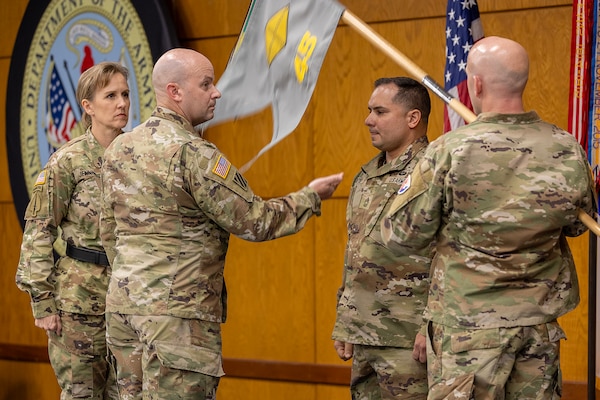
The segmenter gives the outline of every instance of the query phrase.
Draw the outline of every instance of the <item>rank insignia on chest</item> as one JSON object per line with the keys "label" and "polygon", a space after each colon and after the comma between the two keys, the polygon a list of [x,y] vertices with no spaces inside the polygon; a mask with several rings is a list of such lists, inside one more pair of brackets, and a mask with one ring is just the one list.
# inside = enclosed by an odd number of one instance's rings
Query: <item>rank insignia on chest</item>
{"label": "rank insignia on chest", "polygon": [[231,165],[231,164],[226,158],[221,155],[219,155],[216,163],[213,169],[212,170],[213,173],[219,176],[225,180],[229,172]]}
{"label": "rank insignia on chest", "polygon": [[411,176],[409,175],[404,181],[398,191],[397,194],[400,195],[404,193],[410,188],[411,184]]}

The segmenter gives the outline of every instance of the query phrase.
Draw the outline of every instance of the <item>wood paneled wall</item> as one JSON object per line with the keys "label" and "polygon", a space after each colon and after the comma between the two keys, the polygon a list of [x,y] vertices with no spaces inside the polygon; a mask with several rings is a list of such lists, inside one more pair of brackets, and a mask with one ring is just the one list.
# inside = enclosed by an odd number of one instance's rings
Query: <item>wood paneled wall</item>
{"label": "wood paneled wall", "polygon": [[[296,131],[259,159],[245,175],[256,193],[266,198],[283,195],[299,188],[317,176],[344,171],[345,177],[334,198],[323,203],[323,216],[312,220],[302,232],[294,236],[266,243],[249,243],[233,238],[227,259],[226,274],[230,304],[229,320],[223,327],[225,357],[343,365],[333,350],[330,335],[335,316],[335,295],[340,282],[346,236],[344,219],[347,196],[352,179],[360,166],[375,154],[364,121],[373,81],[381,76],[409,75],[350,28],[340,23],[325,60],[314,94],[302,121]],[[478,0],[485,34],[504,36],[517,40],[528,49],[531,59],[531,74],[525,100],[527,108],[536,110],[544,118],[566,128],[568,109],[570,41],[572,2],[565,0]],[[5,102],[12,99],[6,88],[11,55],[17,31],[26,7],[26,0],[0,2],[0,91],[7,96],[0,96],[0,256],[0,343],[45,345],[45,333],[34,327],[27,296],[17,290],[14,280],[22,231],[15,213],[9,184],[5,135],[14,133],[5,131]],[[444,56],[445,0],[340,0],[343,4],[417,64],[439,83],[443,82]],[[213,61],[217,78],[222,74],[244,18],[250,0],[170,0],[182,45],[200,50]],[[582,290],[580,307],[560,320],[570,339],[563,344],[562,359],[564,380],[585,382],[587,366],[587,235],[570,241],[576,260]],[[224,377],[219,390],[220,400],[246,399],[331,400],[349,398],[346,387],[237,379]],[[272,126],[270,110],[266,110],[254,116],[208,129],[206,135],[238,166],[244,165],[270,139]],[[49,365],[0,361],[0,398],[56,399],[58,390]],[[433,107],[429,133],[430,141],[439,136],[442,129],[443,103],[432,94]]]}

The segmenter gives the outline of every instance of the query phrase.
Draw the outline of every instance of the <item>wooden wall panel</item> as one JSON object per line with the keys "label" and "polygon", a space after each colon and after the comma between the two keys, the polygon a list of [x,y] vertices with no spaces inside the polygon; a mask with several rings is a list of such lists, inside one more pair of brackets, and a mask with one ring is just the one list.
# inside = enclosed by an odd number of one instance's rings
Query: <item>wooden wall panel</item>
{"label": "wooden wall panel", "polygon": [[[300,124],[293,135],[287,137],[258,159],[244,175],[255,193],[266,198],[282,196],[290,192],[298,190],[316,177],[331,173],[340,172],[341,170],[314,172],[313,142],[314,138],[313,132],[306,132],[304,127],[311,122],[308,116]],[[272,131],[271,112],[267,110],[259,115],[234,122],[229,122],[206,130],[205,137],[209,140],[214,142],[232,161],[239,168],[248,163],[257,152],[270,142]]]}
{"label": "wooden wall panel", "polygon": [[333,386],[317,385],[317,391],[315,399],[322,400],[348,400],[350,397],[350,392],[349,387]]}
{"label": "wooden wall panel", "polygon": [[569,0],[514,0],[510,1],[500,0],[480,0],[478,2],[479,8],[481,12],[515,10],[521,10],[527,13],[528,19],[531,20],[537,19],[536,15],[529,13],[537,8],[549,8],[564,5],[571,7],[573,2]]}
{"label": "wooden wall panel", "polygon": [[0,203],[0,249],[2,264],[0,276],[0,315],[0,327],[10,327],[10,329],[0,329],[0,342],[30,345],[44,345],[48,342],[45,331],[34,326],[34,321],[32,315],[28,296],[17,288],[15,282],[15,274],[20,252],[21,236],[21,227],[12,204]]}
{"label": "wooden wall panel", "polygon": [[[347,9],[358,16],[363,20],[370,23],[378,21],[395,21],[426,18],[433,17],[444,17],[446,9],[446,2],[442,1],[428,0],[424,1],[420,0],[405,0],[401,1],[373,0],[366,1],[362,0],[339,0]],[[566,0],[478,0],[479,12],[495,11],[518,10],[527,10],[531,11],[537,8],[546,8],[561,5],[571,5],[572,1]]]}
{"label": "wooden wall panel", "polygon": [[263,243],[253,243],[234,238],[231,243],[225,270],[229,306],[227,323],[223,325],[223,348],[225,357],[248,358],[310,362],[314,361],[314,300],[313,269],[312,260],[314,260],[313,238],[315,221],[309,221],[304,230],[294,236]]}
{"label": "wooden wall panel", "polygon": [[[219,400],[264,400],[269,399],[278,400],[282,399],[289,400],[300,400],[317,399],[315,385],[279,382],[255,381],[244,379],[236,379],[224,377],[220,382],[217,396]],[[345,398],[322,398],[322,400],[342,400]]]}
{"label": "wooden wall panel", "polygon": [[[317,328],[316,337],[315,362],[325,364],[336,364],[350,366],[351,362],[341,361],[334,350],[331,335],[336,316],[337,291],[342,282],[342,274],[344,262],[344,253],[347,237],[345,221],[345,214],[347,199],[332,199],[323,203],[323,214],[320,218],[322,223],[317,226],[315,249],[317,256],[315,260],[315,280],[314,284],[316,289],[316,317],[315,324]],[[349,175],[346,179],[353,179]]]}
{"label": "wooden wall panel", "polygon": [[0,2],[0,19],[2,22],[2,35],[0,35],[0,58],[9,57],[11,56],[19,27],[27,5],[27,0],[15,0],[13,1],[4,1]]}
{"label": "wooden wall panel", "polygon": [[[250,1],[246,0],[205,0],[200,7],[195,0],[171,0],[173,15],[176,22],[178,36],[185,39],[214,38],[225,36],[237,36],[242,26]],[[444,17],[447,2],[431,0],[404,0],[400,1],[380,0],[341,0],[340,2],[348,10],[367,23],[373,23],[379,21],[396,21],[437,17]],[[481,12],[515,10],[530,10],[572,4],[569,0],[480,0],[478,4]]]}
{"label": "wooden wall panel", "polygon": [[220,382],[218,392],[218,400],[265,400],[269,399],[276,400],[348,400],[350,397],[350,392],[348,387],[323,385],[310,385],[294,383],[259,381],[254,381],[246,379],[228,378],[226,375]]}
{"label": "wooden wall panel", "polygon": [[542,118],[549,120],[565,129],[567,129],[570,61],[571,11],[571,5],[567,6],[535,10],[535,18],[545,22],[544,24],[524,23],[523,20],[529,16],[527,11],[516,11],[497,13],[483,14],[482,19],[486,36],[494,35],[508,37],[521,43],[527,50],[530,56],[530,75],[524,98],[526,108],[536,110]]}
{"label": "wooden wall panel", "polygon": [[60,398],[60,389],[57,383],[52,369],[49,363],[30,363],[0,360],[0,399],[7,400],[56,400]]}
{"label": "wooden wall panel", "polygon": [[[568,239],[570,247],[575,259],[580,288],[580,303],[575,310],[558,319],[559,323],[565,332],[567,340],[561,342],[561,366],[563,370],[563,380],[568,381],[572,381],[587,382],[587,377],[588,359],[587,355],[588,347],[587,339],[588,319],[588,300],[589,296],[588,285],[589,270],[588,267],[588,249],[589,237],[587,233],[577,238],[572,238]],[[597,370],[597,376],[600,371]]]}
{"label": "wooden wall panel", "polygon": [[[233,237],[225,271],[230,302],[229,318],[223,329],[225,357],[345,365],[332,350],[331,332],[335,318],[335,296],[341,280],[346,233],[344,220],[347,196],[352,179],[360,167],[375,154],[364,121],[374,79],[379,77],[408,74],[344,23],[340,23],[322,68],[312,100],[296,131],[259,159],[245,175],[255,192],[266,198],[283,195],[299,188],[317,176],[344,171],[345,178],[334,198],[323,203],[323,216],[314,220],[298,235],[267,243],[249,243]],[[521,43],[531,52],[531,75],[525,97],[527,107],[538,111],[543,118],[566,128],[568,107],[571,10],[572,2],[565,0],[479,0],[485,34],[511,37]],[[438,0],[341,0],[347,7],[441,84],[444,65],[444,24],[445,2]],[[42,345],[46,342],[45,333],[33,326],[27,296],[16,289],[14,275],[19,253],[21,233],[9,192],[5,140],[5,96],[0,102],[0,251],[5,267],[0,274],[0,315],[0,325],[11,327],[0,331],[0,342]],[[200,50],[212,60],[217,78],[223,73],[250,0],[170,0],[182,45]],[[587,240],[586,236],[570,240],[576,260],[583,300],[577,310],[560,319],[569,339],[563,345],[562,360],[564,381],[585,381],[587,362]],[[225,376],[218,393],[221,400],[246,399],[303,399],[328,400],[347,399],[349,395],[346,387],[237,379]],[[255,116],[209,128],[205,133],[239,168],[270,141],[272,126],[270,109]],[[0,93],[5,93],[11,51],[27,0],[0,3],[0,21],[6,33],[0,37]],[[11,376],[31,384],[21,398],[57,398],[53,391],[48,397],[36,394],[44,387],[57,387],[49,365],[0,362],[0,376]],[[430,140],[441,134],[443,103],[432,94],[432,113],[429,130]],[[0,398],[7,398],[9,387],[0,380]]]}
{"label": "wooden wall panel", "polygon": [[[0,140],[0,203],[12,203],[12,194],[10,184],[7,155],[6,140]],[[0,84],[0,93],[6,93],[7,89],[7,81],[10,63],[10,58],[0,58]],[[2,124],[0,131],[5,133],[6,127],[6,104],[7,96],[0,96],[0,120]]]}
{"label": "wooden wall panel", "polygon": [[[19,249],[21,241],[21,228],[12,203],[0,202],[0,258],[2,262],[2,268],[0,274],[0,320],[0,342],[25,345],[47,345],[47,336],[43,330],[35,327],[27,295],[17,289],[15,282],[15,274],[19,256]],[[40,400],[56,400],[59,396],[60,392],[52,370],[48,363],[37,363],[11,362],[0,360],[0,398],[5,399]]]}
{"label": "wooden wall panel", "polygon": [[218,38],[224,36],[233,36],[237,37],[241,29],[251,0],[205,0],[200,3],[195,0],[171,0],[173,17],[177,28],[178,37],[187,39],[208,38]]}

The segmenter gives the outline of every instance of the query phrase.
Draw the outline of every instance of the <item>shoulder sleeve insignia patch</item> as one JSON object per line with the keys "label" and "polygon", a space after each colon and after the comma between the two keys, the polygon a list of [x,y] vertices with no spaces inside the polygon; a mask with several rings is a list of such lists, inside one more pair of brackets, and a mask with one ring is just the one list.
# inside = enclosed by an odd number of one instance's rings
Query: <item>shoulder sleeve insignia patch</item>
{"label": "shoulder sleeve insignia patch", "polygon": [[248,190],[248,185],[246,179],[238,172],[236,172],[234,178],[233,177],[233,182],[237,184],[239,186],[244,190]]}
{"label": "shoulder sleeve insignia patch", "polygon": [[212,170],[212,171],[215,175],[219,176],[225,180],[228,175],[229,171],[231,167],[231,163],[224,157],[221,155],[219,155],[216,163]]}
{"label": "shoulder sleeve insignia patch", "polygon": [[47,175],[47,170],[45,169],[43,169],[39,174],[34,184],[34,186],[44,185],[46,183]]}

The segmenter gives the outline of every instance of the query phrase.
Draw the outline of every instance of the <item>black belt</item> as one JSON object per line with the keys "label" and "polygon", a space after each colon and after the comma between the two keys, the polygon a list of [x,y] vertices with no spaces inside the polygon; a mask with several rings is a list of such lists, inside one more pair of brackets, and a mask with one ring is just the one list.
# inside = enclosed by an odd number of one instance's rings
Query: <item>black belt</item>
{"label": "black belt", "polygon": [[105,252],[84,248],[79,248],[67,243],[66,250],[66,255],[76,260],[97,264],[98,265],[109,266],[108,259]]}

